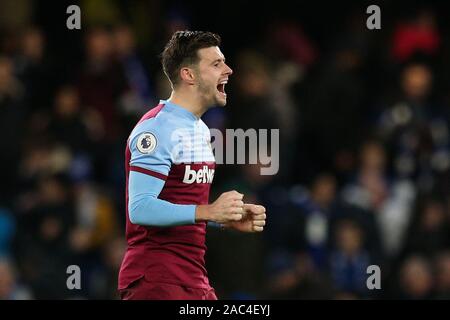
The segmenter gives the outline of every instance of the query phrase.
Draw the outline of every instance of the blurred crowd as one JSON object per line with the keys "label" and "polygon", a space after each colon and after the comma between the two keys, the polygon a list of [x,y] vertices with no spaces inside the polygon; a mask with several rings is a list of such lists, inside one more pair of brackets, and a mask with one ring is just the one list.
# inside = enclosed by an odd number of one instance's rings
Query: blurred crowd
{"label": "blurred crowd", "polygon": [[[245,194],[244,201],[265,204],[269,223],[263,234],[246,234],[209,227],[207,238],[207,265],[211,282],[221,299],[450,299],[450,64],[448,60],[450,33],[438,11],[418,6],[406,15],[383,20],[383,30],[367,31],[364,10],[344,10],[334,31],[313,32],[314,24],[283,12],[250,29],[256,36],[239,38],[220,24],[211,30],[223,35],[223,50],[234,72],[227,90],[229,100],[226,108],[213,108],[203,116],[209,128],[280,129],[280,171],[274,176],[260,175],[261,165],[218,165],[210,199],[214,200],[221,192],[235,189]],[[209,19],[203,20],[175,1],[171,7],[158,1],[136,1],[134,5],[119,1],[79,1],[86,23],[81,31],[56,30],[44,22],[35,0],[7,1],[0,2],[0,234],[0,299],[117,299],[117,274],[124,251],[125,199],[124,153],[126,140],[135,123],[150,108],[169,96],[170,88],[157,58],[172,31],[183,29],[205,29]],[[67,290],[67,267],[71,265],[78,265],[82,273],[81,290]],[[369,265],[381,267],[381,290],[368,290],[366,283]],[[16,20],[3,14],[14,7]],[[246,28],[244,19],[234,29]]]}

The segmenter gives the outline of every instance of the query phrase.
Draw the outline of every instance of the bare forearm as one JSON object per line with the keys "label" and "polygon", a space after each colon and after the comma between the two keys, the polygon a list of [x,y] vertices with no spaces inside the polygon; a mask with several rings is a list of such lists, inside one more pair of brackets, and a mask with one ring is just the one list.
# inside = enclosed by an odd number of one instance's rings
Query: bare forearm
{"label": "bare forearm", "polygon": [[210,205],[198,205],[196,206],[195,215],[195,221],[198,222],[207,221],[211,221],[210,214],[209,215]]}

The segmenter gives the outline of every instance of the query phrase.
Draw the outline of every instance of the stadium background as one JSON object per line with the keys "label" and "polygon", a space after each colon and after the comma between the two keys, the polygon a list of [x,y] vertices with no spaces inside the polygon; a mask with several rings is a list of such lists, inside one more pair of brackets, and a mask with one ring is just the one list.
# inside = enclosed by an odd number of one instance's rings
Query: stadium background
{"label": "stadium background", "polygon": [[[360,1],[277,3],[251,1],[194,3],[178,1],[63,1],[0,0],[0,299],[116,299],[117,274],[124,248],[124,145],[129,132],[141,115],[162,98],[168,98],[168,84],[161,71],[158,56],[172,31],[183,29],[211,30],[223,36],[223,50],[234,72],[227,90],[229,98],[227,108],[210,110],[203,118],[212,128],[280,128],[280,173],[275,176],[260,176],[258,165],[218,166],[210,199],[231,188],[245,193],[245,199],[266,205],[269,222],[264,234],[242,234],[210,228],[208,235],[207,265],[212,283],[221,298],[248,299],[262,298],[277,299],[450,299],[450,205],[449,170],[450,72],[448,11],[443,1],[404,2],[380,1],[382,30],[367,30],[365,9],[372,3]],[[82,31],[66,29],[66,6],[77,3],[82,9]],[[381,267],[382,289],[370,291],[366,289],[366,268],[373,263]],[[67,265],[79,264],[82,274],[82,290],[66,290]]]}

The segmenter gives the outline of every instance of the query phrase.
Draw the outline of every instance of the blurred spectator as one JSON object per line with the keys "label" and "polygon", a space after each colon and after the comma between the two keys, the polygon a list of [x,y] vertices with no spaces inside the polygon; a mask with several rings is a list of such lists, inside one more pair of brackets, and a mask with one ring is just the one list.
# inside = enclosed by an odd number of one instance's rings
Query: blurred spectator
{"label": "blurred spectator", "polygon": [[285,21],[281,22],[278,22],[270,26],[269,32],[270,36],[270,49],[278,51],[277,53],[283,58],[292,61],[302,68],[306,68],[313,64],[317,60],[318,56],[317,50],[314,46],[309,38],[298,24],[292,21]]}
{"label": "blurred spectator", "polygon": [[128,88],[122,69],[114,59],[114,45],[112,35],[108,28],[96,27],[88,31],[86,38],[86,59],[78,80],[78,87],[82,106],[88,110],[89,119],[95,119],[96,133],[100,134],[100,139],[96,141],[92,172],[96,175],[92,178],[98,181],[107,181],[112,184],[116,192],[123,189],[123,175],[118,175],[117,172],[123,172],[123,147],[126,137],[131,129],[120,109],[120,101]]}
{"label": "blurred spectator", "polygon": [[84,297],[94,299],[112,299],[117,300],[120,298],[116,288],[117,288],[117,275],[119,271],[121,262],[125,251],[125,240],[120,236],[114,236],[103,243],[100,251],[96,251],[96,259],[95,263],[85,262],[81,264],[84,280],[85,292]]}
{"label": "blurred spectator", "polygon": [[44,34],[38,27],[29,27],[22,33],[20,46],[14,60],[16,73],[21,81],[24,85],[25,99],[27,107],[31,114],[39,110],[49,110],[51,105],[51,98],[53,87],[52,71],[50,62],[46,54],[46,43]]}
{"label": "blurred spectator", "polygon": [[70,237],[71,246],[74,251],[80,254],[94,250],[98,250],[109,242],[116,233],[116,224],[114,208],[110,198],[105,194],[93,186],[88,183],[80,183],[75,186],[74,194],[75,198],[76,220],[72,231]]}
{"label": "blurred spectator", "polygon": [[[269,250],[267,254],[269,285],[267,294],[272,297],[283,298],[331,298],[332,294],[331,280],[327,276],[330,249],[330,245],[333,241],[330,237],[332,227],[336,219],[340,214],[340,209],[336,202],[336,181],[334,177],[328,174],[322,174],[317,177],[309,191],[297,185],[288,191],[270,189],[271,195],[265,199],[271,214],[270,223],[266,229],[266,239]],[[279,192],[289,194],[289,197],[283,196]]]}
{"label": "blurred spectator", "polygon": [[265,57],[259,53],[254,51],[243,51],[238,56],[235,69],[237,74],[234,80],[237,89],[234,95],[230,97],[230,110],[232,113],[231,118],[233,122],[231,124],[233,128],[240,128],[244,129],[252,128],[256,129],[279,128],[276,122],[277,116],[269,102],[268,96],[270,91],[271,73],[270,67]]}
{"label": "blurred spectator", "polygon": [[[388,191],[389,184],[386,169],[386,156],[385,151],[382,145],[376,142],[372,142],[368,141],[362,146],[360,152],[360,161],[354,186],[358,188],[358,190],[349,190],[348,201],[356,204],[368,210],[372,209],[379,210],[382,206],[388,196],[389,190]],[[357,192],[359,196],[352,197],[352,192]]]}
{"label": "blurred spectator", "polygon": [[92,26],[97,24],[110,25],[115,23],[119,20],[120,16],[120,8],[119,3],[106,1],[102,0],[98,1],[86,0],[82,0],[80,5],[83,9],[83,15],[85,18],[88,26]]}
{"label": "blurred spectator", "polygon": [[54,144],[44,137],[34,137],[30,136],[28,140],[24,142],[24,149],[19,166],[19,173],[17,177],[21,189],[17,197],[19,208],[23,205],[26,208],[30,207],[30,202],[26,201],[21,202],[20,198],[28,192],[26,191],[33,190],[37,185],[39,179],[52,175],[65,174],[68,170],[70,166],[72,158],[70,151],[63,145]]}
{"label": "blurred spectator", "polygon": [[401,79],[402,95],[399,102],[395,104],[381,114],[378,130],[383,140],[387,143],[390,150],[392,150],[393,165],[396,177],[414,179],[418,184],[419,190],[427,192],[438,184],[439,176],[431,173],[443,174],[450,169],[450,142],[448,138],[449,124],[442,109],[434,104],[430,98],[433,78],[433,74],[429,67],[420,63],[412,63],[404,68]]}
{"label": "blurred spectator", "polygon": [[30,285],[36,298],[43,299],[65,298],[69,296],[65,283],[66,277],[65,270],[70,263],[71,255],[68,239],[69,231],[74,219],[70,196],[66,180],[58,175],[38,179],[34,197],[34,203],[29,204],[24,210],[19,218],[19,228],[18,233],[20,237],[17,242],[18,249],[21,255],[17,257],[24,278]]}
{"label": "blurred spectator", "polygon": [[353,294],[359,297],[363,297],[367,296],[368,292],[366,285],[367,275],[366,271],[372,260],[368,252],[364,250],[364,234],[362,229],[354,221],[348,220],[343,220],[338,223],[336,232],[335,247],[330,256],[330,271],[336,288],[341,292]]}
{"label": "blurred spectator", "polygon": [[128,91],[123,95],[121,103],[122,112],[125,114],[132,114],[134,123],[138,116],[142,114],[149,108],[157,104],[159,100],[155,95],[153,86],[148,76],[148,72],[145,66],[142,58],[136,47],[135,37],[133,31],[130,26],[123,25],[116,27],[113,34],[114,50],[123,71],[127,84]]}
{"label": "blurred spectator", "polygon": [[367,212],[362,217],[371,230],[368,234],[369,238],[373,238],[372,243],[376,243],[381,242],[375,246],[379,252],[382,248],[387,255],[391,257],[398,253],[402,247],[405,235],[411,216],[415,190],[413,186],[410,182],[391,179],[388,174],[387,163],[387,156],[384,147],[378,142],[369,140],[361,147],[359,167],[353,182],[346,186],[343,190],[342,196],[345,201],[358,207]]}
{"label": "blurred spectator", "polygon": [[61,88],[57,91],[55,99],[53,116],[50,120],[48,131],[52,133],[54,140],[59,142],[70,148],[71,152],[76,154],[93,152],[93,142],[99,138],[100,133],[96,127],[96,120],[88,117],[95,117],[95,115],[89,115],[89,110],[82,110],[77,89],[69,85]]}
{"label": "blurred spectator", "polygon": [[[21,27],[29,23],[32,17],[34,9],[33,1],[29,0],[5,0],[0,2],[0,28],[4,28],[8,30],[13,30]],[[15,14],[10,14],[13,12]]]}
{"label": "blurred spectator", "polygon": [[[247,234],[214,228],[209,228],[207,244],[209,248],[207,255],[207,265],[216,270],[216,274],[211,274],[211,281],[214,285],[220,299],[238,299],[241,297],[246,297],[252,299],[258,298],[264,284],[263,275],[264,243],[264,237],[260,234]],[[219,194],[225,190],[231,190],[230,188],[237,190],[245,195],[244,201],[247,203],[264,203],[264,193],[273,176],[268,176],[260,175],[261,164],[254,165],[244,165],[240,167],[240,175],[227,180],[217,188],[216,187],[210,198],[215,198],[215,193]]]}
{"label": "blurred spectator", "polygon": [[304,231],[306,239],[311,255],[316,266],[319,270],[324,271],[326,266],[329,252],[330,232],[335,219],[339,216],[338,209],[336,205],[336,181],[333,176],[324,174],[318,177],[313,184],[311,192],[311,198],[314,209],[310,211],[306,219],[306,226]]}
{"label": "blurred spectator", "polygon": [[105,262],[106,272],[105,272],[107,280],[106,278],[105,284],[106,288],[104,289],[106,298],[109,299],[119,299],[119,294],[116,289],[117,287],[117,277],[126,247],[126,244],[124,240],[121,236],[116,236],[116,237],[107,242],[103,253]]}
{"label": "blurred spectator", "polygon": [[0,185],[0,203],[10,204],[11,198],[15,191],[15,177],[17,174],[17,159],[19,158],[25,125],[24,120],[26,112],[23,97],[23,88],[20,82],[14,75],[12,62],[9,58],[5,57],[0,54],[0,137],[0,148],[2,151],[0,154],[0,165],[2,169],[0,173],[0,178],[2,182]]}
{"label": "blurred spectator", "polygon": [[0,207],[0,258],[5,257],[10,257],[12,253],[11,247],[14,236],[16,229],[16,223],[14,218],[8,210]]}
{"label": "blurred spectator", "polygon": [[[341,153],[352,149],[361,142],[362,137],[365,136],[365,119],[363,115],[364,96],[367,94],[363,74],[363,58],[358,48],[353,45],[344,42],[332,52],[330,57],[324,61],[310,77],[305,85],[304,103],[302,113],[303,135],[300,146],[304,154],[300,155],[308,169],[307,175],[316,174],[323,169],[330,170],[336,166],[338,157]],[[314,153],[314,158],[309,157]]]}
{"label": "blurred spectator", "polygon": [[301,230],[298,226],[294,227],[299,244],[304,242],[305,248],[310,256],[315,267],[319,270],[324,271],[328,263],[329,245],[331,241],[329,237],[333,222],[340,214],[339,210],[336,204],[336,180],[332,175],[326,174],[321,174],[313,182],[310,192],[298,186],[291,188],[291,195],[292,201],[297,207],[301,216]]}
{"label": "blurred spectator", "polygon": [[235,80],[237,92],[230,99],[230,116],[229,127],[246,129],[279,129],[279,142],[270,141],[271,145],[279,147],[280,159],[279,171],[275,179],[281,181],[288,181],[292,178],[291,171],[294,155],[289,148],[297,142],[297,125],[298,113],[295,106],[295,100],[290,92],[291,86],[300,76],[298,68],[292,64],[280,64],[276,72],[265,56],[253,50],[243,50],[238,54],[236,66],[236,76]]}
{"label": "blurred spectator", "polygon": [[1,257],[0,258],[0,300],[28,300],[33,298],[30,291],[24,286],[19,283],[17,277],[17,270],[14,269],[10,261]]}
{"label": "blurred spectator", "polygon": [[181,3],[175,3],[168,11],[167,16],[163,23],[164,23],[164,30],[163,35],[166,41],[171,37],[173,33],[179,30],[189,30],[191,24],[189,15],[186,6]]}
{"label": "blurred spectator", "polygon": [[440,201],[433,199],[426,199],[423,204],[419,205],[417,219],[411,223],[411,227],[406,245],[406,251],[409,252],[418,253],[430,257],[440,251],[450,247],[450,226],[447,212],[444,204]]}
{"label": "blurred spectator", "polygon": [[428,299],[432,298],[433,290],[433,277],[431,268],[427,260],[419,256],[411,256],[406,259],[401,268],[400,273],[400,278],[401,290],[400,297],[404,299],[412,299],[416,300],[423,299]]}
{"label": "blurred spectator", "polygon": [[434,12],[430,10],[420,10],[414,18],[409,21],[401,21],[394,31],[392,49],[392,54],[397,62],[404,62],[414,54],[420,52],[430,55],[436,55],[441,43],[441,36],[437,26],[436,18]]}
{"label": "blurred spectator", "polygon": [[[288,258],[289,263],[285,265],[274,274],[269,277],[267,282],[268,286],[266,294],[268,299],[331,299],[333,295],[332,283],[326,274],[317,272],[314,268],[309,256],[301,253],[299,254]],[[279,254],[283,254],[281,251]]]}
{"label": "blurred spectator", "polygon": [[450,251],[443,251],[439,253],[435,261],[436,271],[436,299],[449,300],[450,298]]}
{"label": "blurred spectator", "polygon": [[83,278],[81,295],[86,298],[111,298],[108,286],[112,279],[106,277],[109,270],[103,265],[107,262],[103,256],[102,252],[111,245],[110,242],[114,240],[117,233],[117,225],[116,214],[111,197],[94,185],[88,182],[79,182],[74,185],[73,193],[74,197],[74,220],[68,233],[68,243],[73,261],[79,266],[83,272]]}
{"label": "blurred spectator", "polygon": [[106,30],[102,28],[93,28],[86,36],[86,61],[80,75],[78,85],[82,104],[96,112],[99,113],[101,121],[99,124],[103,130],[102,135],[102,140],[106,142],[114,141],[121,133],[120,126],[120,116],[117,103],[125,89],[125,84],[122,72],[113,61],[113,44],[111,34]]}

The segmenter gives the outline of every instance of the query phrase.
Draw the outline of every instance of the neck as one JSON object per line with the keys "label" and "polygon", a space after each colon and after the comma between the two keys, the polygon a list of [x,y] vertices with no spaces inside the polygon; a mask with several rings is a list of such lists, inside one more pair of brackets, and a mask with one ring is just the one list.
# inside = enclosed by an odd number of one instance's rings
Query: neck
{"label": "neck", "polygon": [[207,106],[203,105],[198,97],[189,92],[184,92],[180,89],[172,91],[171,95],[168,100],[169,101],[179,106],[184,108],[200,118],[207,110]]}

